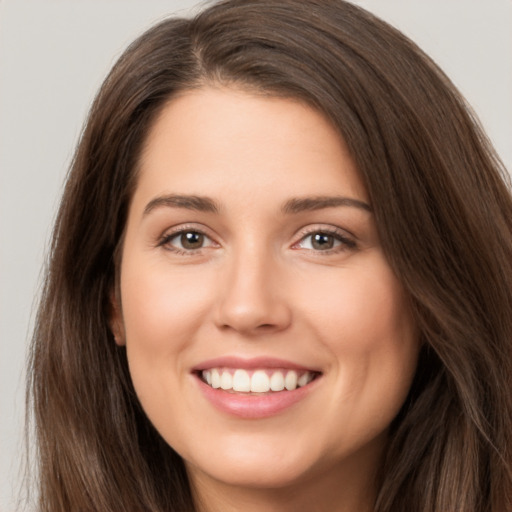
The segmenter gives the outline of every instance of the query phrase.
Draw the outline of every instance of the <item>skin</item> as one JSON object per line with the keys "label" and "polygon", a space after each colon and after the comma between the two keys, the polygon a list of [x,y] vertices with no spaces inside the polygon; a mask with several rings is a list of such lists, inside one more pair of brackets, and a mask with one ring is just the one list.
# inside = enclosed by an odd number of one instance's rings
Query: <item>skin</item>
{"label": "skin", "polygon": [[[140,173],[127,220],[120,274],[120,301],[114,301],[112,328],[119,344],[125,344],[133,383],[144,410],[164,439],[183,457],[199,509],[206,511],[252,510],[287,511],[369,511],[375,496],[375,475],[385,447],[388,426],[398,412],[408,392],[416,366],[419,347],[416,331],[402,288],[382,253],[371,207],[349,204],[283,212],[283,206],[293,198],[343,197],[369,204],[367,193],[344,142],[322,114],[297,101],[265,97],[234,89],[206,87],[176,96],[164,108],[148,136],[140,163]],[[280,358],[322,372],[309,391],[300,402],[270,417],[254,419],[241,418],[219,410],[205,398],[191,369],[205,360],[228,355],[246,358],[262,356]],[[214,201],[219,211],[201,211],[160,199],[169,195],[206,196]],[[202,246],[182,247],[182,231],[205,233]],[[326,245],[313,245],[312,233],[327,232]]]}

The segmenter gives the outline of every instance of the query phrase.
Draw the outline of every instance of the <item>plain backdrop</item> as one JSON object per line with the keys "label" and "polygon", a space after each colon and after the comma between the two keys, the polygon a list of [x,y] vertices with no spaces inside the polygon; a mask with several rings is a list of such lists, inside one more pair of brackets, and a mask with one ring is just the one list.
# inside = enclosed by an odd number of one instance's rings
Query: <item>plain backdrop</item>
{"label": "plain backdrop", "polygon": [[[154,22],[172,13],[186,15],[197,10],[196,0],[0,0],[0,512],[16,511],[14,497],[21,482],[19,464],[23,456],[24,364],[47,245],[65,175],[86,114],[96,91],[109,69],[129,42]],[[399,28],[421,46],[445,70],[472,105],[509,170],[512,166],[512,11],[512,0],[353,0]]]}

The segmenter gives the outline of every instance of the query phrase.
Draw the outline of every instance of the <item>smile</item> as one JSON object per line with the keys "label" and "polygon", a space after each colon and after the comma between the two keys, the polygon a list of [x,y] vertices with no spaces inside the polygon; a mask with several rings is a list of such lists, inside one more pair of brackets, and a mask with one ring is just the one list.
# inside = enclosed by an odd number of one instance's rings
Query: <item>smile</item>
{"label": "smile", "polygon": [[222,357],[203,362],[191,369],[203,397],[217,410],[224,414],[244,419],[264,419],[283,413],[304,401],[319,385],[322,380],[323,372],[318,369],[313,369],[288,361],[271,357],[262,357],[247,359],[236,357]]}
{"label": "smile", "polygon": [[318,372],[308,371],[301,371],[281,369],[263,369],[249,370],[238,368],[211,368],[200,372],[201,379],[212,388],[241,393],[263,393],[287,391],[292,391],[300,387],[307,386],[318,374]]}

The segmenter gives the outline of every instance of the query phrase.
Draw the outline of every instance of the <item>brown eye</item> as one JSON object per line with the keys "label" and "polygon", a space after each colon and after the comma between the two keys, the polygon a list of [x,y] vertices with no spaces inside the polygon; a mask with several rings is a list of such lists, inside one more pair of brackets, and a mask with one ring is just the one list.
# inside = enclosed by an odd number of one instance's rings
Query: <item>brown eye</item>
{"label": "brown eye", "polygon": [[322,252],[332,251],[336,252],[348,249],[356,249],[356,243],[353,239],[349,238],[341,231],[332,232],[319,230],[310,233],[303,237],[296,246],[299,248],[318,252]]}
{"label": "brown eye", "polygon": [[334,236],[329,234],[323,233],[316,233],[311,236],[311,245],[313,249],[318,250],[325,250],[330,249],[334,247],[336,241]]}
{"label": "brown eye", "polygon": [[181,230],[168,235],[164,236],[159,245],[169,250],[180,253],[194,253],[194,251],[198,251],[204,248],[215,247],[216,245],[214,241],[202,232],[193,230]]}
{"label": "brown eye", "polygon": [[192,231],[187,232],[182,232],[179,238],[182,249],[188,249],[190,250],[202,248],[204,244],[204,234]]}

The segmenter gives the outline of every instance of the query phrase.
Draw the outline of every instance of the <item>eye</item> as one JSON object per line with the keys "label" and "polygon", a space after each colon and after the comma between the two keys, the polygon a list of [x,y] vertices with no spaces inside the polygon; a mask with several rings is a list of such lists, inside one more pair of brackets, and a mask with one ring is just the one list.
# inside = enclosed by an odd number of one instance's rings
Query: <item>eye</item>
{"label": "eye", "polygon": [[337,231],[322,230],[318,230],[305,235],[295,246],[303,249],[317,251],[335,251],[350,248],[355,248],[357,243]]}
{"label": "eye", "polygon": [[183,230],[169,234],[164,236],[159,245],[171,250],[181,253],[196,251],[208,247],[215,246],[214,242],[206,235],[200,231],[187,229],[189,230]]}

